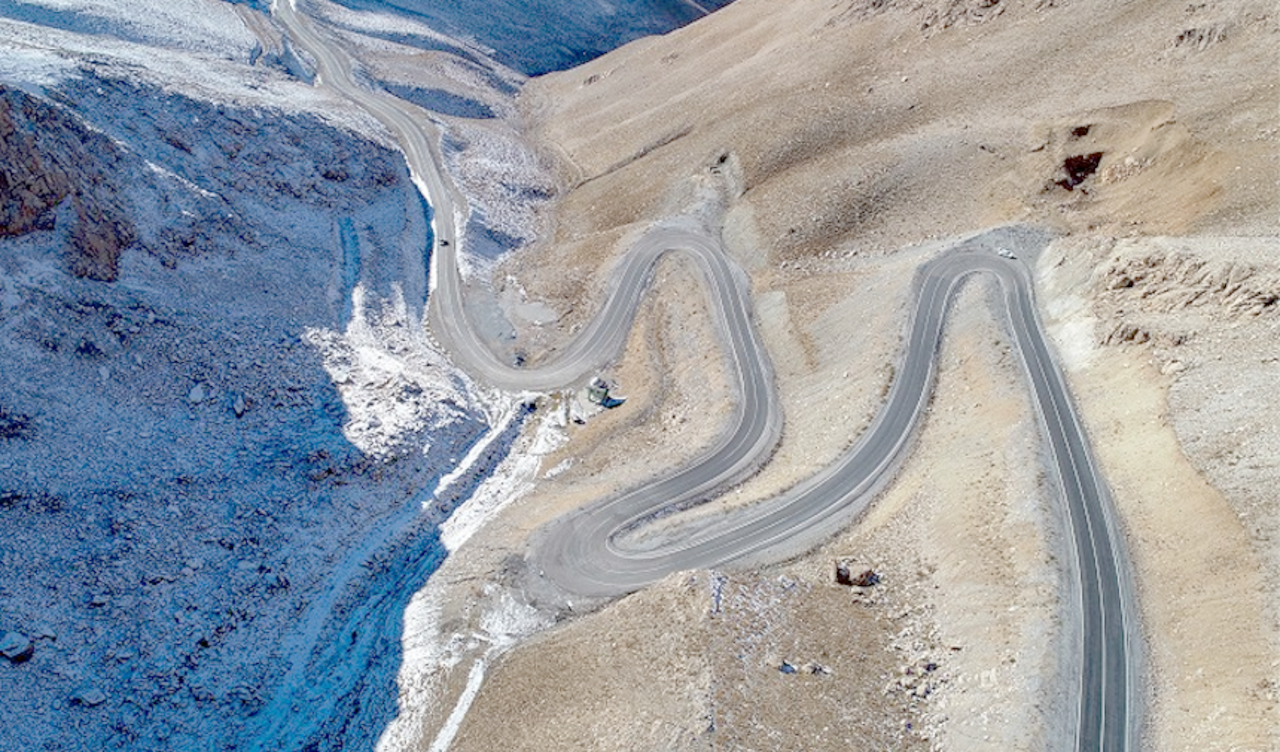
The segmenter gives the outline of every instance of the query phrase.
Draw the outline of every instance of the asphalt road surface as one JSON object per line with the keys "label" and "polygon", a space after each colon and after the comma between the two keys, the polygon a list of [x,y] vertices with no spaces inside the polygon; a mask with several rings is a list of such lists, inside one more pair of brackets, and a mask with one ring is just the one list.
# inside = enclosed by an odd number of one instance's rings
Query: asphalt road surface
{"label": "asphalt road surface", "polygon": [[[1027,266],[985,250],[967,250],[963,244],[921,267],[916,280],[916,302],[899,368],[885,404],[861,439],[835,463],[776,498],[673,535],[669,533],[662,545],[634,545],[626,534],[672,507],[687,505],[715,475],[715,454],[672,476],[600,502],[554,523],[535,549],[533,559],[552,580],[571,593],[599,596],[632,592],[674,571],[720,566],[737,561],[782,557],[814,546],[865,509],[901,463],[929,402],[948,302],[969,275],[990,274],[999,281],[1005,311],[1025,369],[1068,513],[1079,585],[1082,666],[1076,691],[1078,720],[1074,750],[1125,750],[1134,741],[1128,711],[1135,689],[1128,656],[1135,634],[1131,595],[1127,592],[1105,484],[1098,474],[1061,373],[1048,349],[1038,320]],[[750,431],[749,422],[734,429]],[[758,407],[747,401],[749,414]]]}
{"label": "asphalt road surface", "polygon": [[[1083,752],[1136,747],[1134,653],[1136,629],[1132,594],[1105,484],[1097,473],[1087,439],[1038,321],[1028,269],[1020,259],[1003,257],[979,241],[964,243],[921,267],[915,282],[915,305],[904,350],[888,398],[865,435],[835,463],[778,497],[644,544],[629,534],[651,518],[707,500],[748,475],[768,454],[780,436],[782,417],[768,359],[754,330],[745,274],[724,253],[717,238],[693,226],[664,225],[645,235],[614,273],[609,296],[598,315],[552,364],[535,369],[520,369],[497,358],[467,322],[456,259],[459,198],[439,167],[438,132],[420,110],[386,94],[364,89],[353,80],[349,56],[321,34],[286,0],[278,0],[274,11],[297,44],[316,59],[319,84],[328,86],[367,109],[398,138],[414,178],[434,209],[430,315],[433,332],[461,366],[483,381],[514,391],[543,391],[576,384],[619,354],[657,259],[667,251],[688,254],[702,271],[720,332],[734,365],[738,400],[729,426],[709,452],[657,481],[578,510],[550,526],[529,555],[535,566],[567,593],[606,597],[634,591],[674,571],[719,566],[794,553],[821,541],[865,508],[901,464],[929,403],[947,306],[958,286],[972,274],[988,274],[998,280],[1011,330],[1026,372],[1069,519],[1079,590],[1081,672],[1073,692],[1078,710],[1075,738],[1062,745]],[[1033,236],[1005,233],[1014,253]]]}

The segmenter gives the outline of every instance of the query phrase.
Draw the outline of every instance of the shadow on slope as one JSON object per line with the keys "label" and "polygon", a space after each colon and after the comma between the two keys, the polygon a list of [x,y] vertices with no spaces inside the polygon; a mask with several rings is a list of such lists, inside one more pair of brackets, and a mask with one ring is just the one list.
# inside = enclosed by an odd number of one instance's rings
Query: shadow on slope
{"label": "shadow on slope", "polygon": [[[591,3],[565,3],[558,0],[502,0],[498,2],[471,0],[443,3],[424,0],[340,0],[343,5],[358,10],[397,13],[421,20],[440,32],[456,38],[473,40],[493,50],[495,59],[530,76],[570,68],[641,37],[671,31],[727,4],[732,0],[706,0],[696,3],[679,0],[645,0],[622,4]],[[441,49],[440,41],[400,35],[394,41],[427,49]],[[460,50],[448,49],[450,53],[471,57]]]}
{"label": "shadow on slope", "polygon": [[[402,606],[445,556],[436,529],[462,497],[420,502],[486,432],[488,423],[468,388],[439,358],[379,338],[381,331],[413,331],[425,297],[426,218],[398,154],[307,116],[233,108],[142,87],[101,70],[67,81],[46,97],[6,89],[12,117],[6,137],[26,148],[31,185],[57,170],[71,176],[70,191],[43,208],[43,220],[0,239],[0,495],[0,519],[9,533],[0,565],[1,626],[36,641],[31,661],[0,667],[0,698],[9,711],[28,719],[5,740],[17,749],[241,749],[263,732],[272,703],[304,708],[280,748],[369,749],[395,712]],[[67,263],[76,217],[71,196],[95,189],[95,174],[111,180],[112,222],[129,222],[137,230],[117,260],[115,282],[76,276]],[[388,367],[369,396],[389,404],[388,425],[376,426],[322,344],[345,335],[353,307],[374,332],[358,345]],[[86,126],[108,137],[92,152],[74,135]],[[6,161],[4,203],[23,195]],[[351,285],[364,290],[365,305],[354,307]]]}

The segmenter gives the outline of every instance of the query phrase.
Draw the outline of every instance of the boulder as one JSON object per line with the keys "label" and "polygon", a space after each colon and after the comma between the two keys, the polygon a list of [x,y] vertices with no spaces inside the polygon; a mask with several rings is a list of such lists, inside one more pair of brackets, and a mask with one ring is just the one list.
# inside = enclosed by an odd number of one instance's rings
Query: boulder
{"label": "boulder", "polygon": [[835,579],[838,584],[848,586],[852,586],[852,574],[848,563],[841,561],[836,562]]}
{"label": "boulder", "polygon": [[851,585],[858,587],[872,587],[876,585],[880,582],[880,575],[871,569],[867,569],[856,576],[852,578]]}
{"label": "boulder", "polygon": [[76,693],[72,698],[72,703],[78,705],[89,707],[93,707],[101,704],[106,701],[107,697],[101,690],[94,688],[89,688]]}
{"label": "boulder", "polygon": [[876,586],[880,581],[880,575],[873,570],[866,569],[855,575],[854,570],[848,561],[837,561],[835,577],[837,583],[846,586],[862,588]]}
{"label": "boulder", "polygon": [[27,637],[16,632],[7,632],[0,639],[0,654],[13,663],[22,663],[30,659],[34,653],[34,643]]}

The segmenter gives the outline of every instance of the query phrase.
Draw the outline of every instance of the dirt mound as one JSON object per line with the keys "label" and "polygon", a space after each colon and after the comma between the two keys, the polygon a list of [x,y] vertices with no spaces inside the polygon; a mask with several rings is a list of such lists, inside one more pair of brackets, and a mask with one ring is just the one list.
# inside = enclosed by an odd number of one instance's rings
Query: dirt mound
{"label": "dirt mound", "polygon": [[1194,137],[1188,128],[1176,120],[1173,102],[1149,100],[1089,111],[1033,126],[1032,149],[1016,168],[1013,180],[1032,193],[1025,198],[1028,209],[1053,221],[1064,222],[1072,231],[1102,228],[1115,232],[1172,233],[1186,231],[1196,220],[1214,208],[1222,194],[1221,178],[1230,167],[1230,159]]}

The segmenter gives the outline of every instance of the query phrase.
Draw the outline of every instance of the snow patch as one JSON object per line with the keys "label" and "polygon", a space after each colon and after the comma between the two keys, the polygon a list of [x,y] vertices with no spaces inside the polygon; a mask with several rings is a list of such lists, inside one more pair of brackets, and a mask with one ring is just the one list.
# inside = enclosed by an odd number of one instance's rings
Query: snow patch
{"label": "snow patch", "polygon": [[[499,655],[525,638],[550,626],[553,620],[533,607],[515,600],[509,593],[504,591],[500,596],[497,606],[485,613],[482,619],[483,636],[491,643],[484,657],[476,659],[469,672],[467,683],[453,709],[430,746],[431,752],[447,752],[460,728],[461,724],[479,692],[489,663]],[[486,595],[492,596],[495,591],[494,586],[487,586]]]}
{"label": "snow patch", "polygon": [[190,53],[215,55],[229,59],[247,60],[257,40],[248,29],[232,4],[216,0],[130,0],[124,3],[113,0],[24,0],[17,4],[0,0],[0,8],[6,16],[31,23],[85,34],[104,35],[157,47],[185,50]]}
{"label": "snow patch", "polygon": [[[522,639],[550,625],[545,616],[529,606],[515,600],[510,593],[491,586],[485,588],[486,609],[480,620],[479,633],[444,632],[442,612],[449,585],[433,577],[412,599],[404,613],[403,646],[404,659],[398,676],[400,713],[383,734],[376,749],[385,752],[420,747],[425,716],[438,708],[444,676],[468,654],[487,646],[470,671],[467,690],[457,702],[446,725],[435,741],[447,748],[482,681],[487,662]],[[448,551],[455,552],[508,505],[531,490],[543,458],[568,441],[557,412],[547,411],[534,430],[521,438],[493,473],[441,527],[441,539]]]}
{"label": "snow patch", "polygon": [[[364,453],[376,457],[387,457],[404,443],[406,437],[438,433],[464,417],[456,406],[473,403],[472,395],[459,391],[456,385],[470,383],[457,373],[421,330],[411,325],[408,308],[398,285],[392,298],[377,313],[372,323],[366,305],[365,286],[358,284],[352,292],[352,318],[344,332],[312,327],[307,333],[307,339],[322,354],[323,366],[341,395],[348,417],[343,429],[344,436]],[[465,471],[458,466],[449,477]],[[435,500],[431,497],[422,503],[429,504]]]}
{"label": "snow patch", "polygon": [[9,84],[25,88],[51,86],[85,69],[108,71],[117,76],[123,73],[136,84],[237,108],[262,108],[293,115],[304,114],[320,117],[327,123],[356,132],[384,146],[393,145],[393,139],[375,118],[349,101],[296,80],[277,70],[249,65],[247,53],[243,61],[198,55],[179,48],[167,49],[116,38],[39,25],[0,16],[0,75]]}
{"label": "snow patch", "polygon": [[29,90],[33,88],[37,90],[46,87],[52,87],[69,77],[75,75],[76,65],[70,60],[51,50],[15,44],[0,35],[0,83]]}
{"label": "snow patch", "polygon": [[475,491],[472,495],[441,527],[442,542],[450,552],[456,551],[479,530],[511,503],[531,490],[544,458],[567,442],[567,435],[557,423],[555,414],[547,414],[538,424],[530,440],[516,447],[500,465],[492,476]]}
{"label": "snow patch", "polygon": [[479,659],[472,665],[464,691],[429,748],[430,752],[447,752],[460,728],[461,724],[479,692],[487,669],[487,662],[483,659]]}

